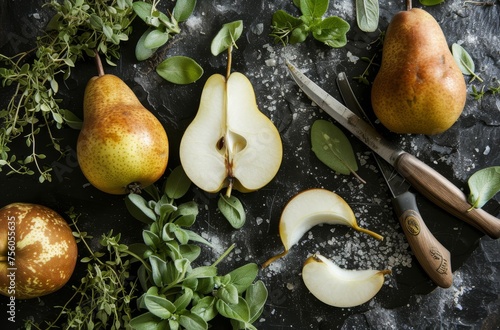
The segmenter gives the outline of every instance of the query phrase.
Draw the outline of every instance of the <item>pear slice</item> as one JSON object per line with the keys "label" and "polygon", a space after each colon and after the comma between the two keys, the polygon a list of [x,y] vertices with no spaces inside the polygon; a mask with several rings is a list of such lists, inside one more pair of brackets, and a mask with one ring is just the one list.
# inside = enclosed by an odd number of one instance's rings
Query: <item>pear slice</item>
{"label": "pear slice", "polygon": [[346,225],[351,227],[358,231],[366,233],[379,240],[384,239],[381,235],[364,228],[359,227],[357,223],[356,218],[351,208],[342,197],[335,193],[325,189],[316,188],[304,191],[293,197],[287,204],[282,212],[279,225],[279,232],[284,248],[283,252],[271,258],[262,265],[263,269],[276,260],[286,255],[291,247],[297,243],[303,235],[313,227],[319,224]]}
{"label": "pear slice", "polygon": [[180,161],[187,175],[195,185],[207,192],[214,193],[227,186],[229,195],[232,188],[242,192],[247,192],[257,190],[264,186],[272,180],[280,167],[283,153],[281,138],[274,124],[258,109],[253,88],[249,80],[241,73],[235,72],[230,74],[228,79],[219,74],[212,75],[205,84],[201,97],[199,109],[196,116],[186,130],[181,140],[180,147]]}
{"label": "pear slice", "polygon": [[352,307],[360,305],[370,300],[379,292],[383,285],[384,281],[384,276],[392,272],[389,270],[375,270],[371,269],[361,270],[354,270],[342,269],[330,260],[318,254],[308,258],[305,262],[302,271],[302,276],[304,283],[310,292],[318,299],[326,304],[337,307]]}

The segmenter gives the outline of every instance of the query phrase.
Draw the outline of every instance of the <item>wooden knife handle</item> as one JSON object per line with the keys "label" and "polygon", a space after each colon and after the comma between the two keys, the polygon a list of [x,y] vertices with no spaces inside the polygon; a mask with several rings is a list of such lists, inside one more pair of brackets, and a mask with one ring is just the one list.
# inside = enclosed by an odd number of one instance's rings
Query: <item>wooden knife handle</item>
{"label": "wooden knife handle", "polygon": [[442,208],[446,211],[476,228],[491,237],[495,239],[500,237],[500,220],[492,215],[481,209],[472,209],[464,193],[443,176],[427,165],[410,154],[403,152],[395,162],[394,166],[399,173],[416,189],[434,203]]}
{"label": "wooden knife handle", "polygon": [[416,202],[415,195],[408,191],[393,199],[393,204],[400,223],[409,244],[418,261],[429,277],[440,287],[447,288],[451,286],[453,282],[453,276],[451,268],[450,253],[433,235],[428,228],[420,215]]}

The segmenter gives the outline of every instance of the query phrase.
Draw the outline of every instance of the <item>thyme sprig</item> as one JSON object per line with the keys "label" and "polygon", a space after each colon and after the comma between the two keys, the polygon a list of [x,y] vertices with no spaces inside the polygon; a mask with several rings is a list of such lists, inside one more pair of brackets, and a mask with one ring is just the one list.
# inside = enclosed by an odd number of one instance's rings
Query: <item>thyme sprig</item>
{"label": "thyme sprig", "polygon": [[[9,175],[14,173],[31,175],[38,173],[40,182],[51,181],[51,167],[39,162],[47,157],[38,151],[40,146],[37,142],[37,136],[42,131],[46,132],[54,149],[62,154],[59,140],[52,131],[54,127],[59,129],[66,125],[75,128],[80,127],[81,121],[71,111],[60,107],[61,100],[57,97],[60,81],[69,77],[77,61],[87,55],[93,57],[95,49],[103,54],[110,65],[119,57],[119,43],[128,39],[131,29],[131,23],[135,16],[132,6],[132,0],[116,0],[112,1],[96,0],[69,0],[61,2],[53,0],[44,5],[56,12],[48,24],[46,31],[36,39],[36,48],[11,56],[0,54],[0,78],[3,87],[11,86],[13,93],[6,107],[0,110],[0,171],[6,166]],[[9,145],[19,138],[24,139],[27,149],[22,154],[17,147],[15,154]]]}

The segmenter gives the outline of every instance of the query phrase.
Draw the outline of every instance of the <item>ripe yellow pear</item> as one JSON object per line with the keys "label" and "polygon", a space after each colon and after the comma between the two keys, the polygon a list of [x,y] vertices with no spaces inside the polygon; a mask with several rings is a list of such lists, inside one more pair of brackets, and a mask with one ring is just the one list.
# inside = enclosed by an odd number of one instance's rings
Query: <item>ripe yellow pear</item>
{"label": "ripe yellow pear", "polygon": [[92,77],[87,85],[84,96],[83,117],[83,125],[77,141],[77,157],[82,172],[92,185],[102,191],[112,194],[124,194],[137,191],[157,181],[163,174],[167,165],[169,153],[169,146],[166,131],[156,117],[142,105],[133,92],[121,79],[113,75],[103,73],[101,62],[97,59],[99,70],[99,76]]}
{"label": "ripe yellow pear", "polygon": [[372,89],[371,100],[374,112],[384,126],[396,133],[408,133],[432,135],[442,133],[454,124],[462,112],[466,101],[466,87],[464,78],[450,51],[443,33],[439,25],[431,15],[422,9],[415,8],[398,13],[394,16],[388,27],[384,41],[381,67],[374,81]]}

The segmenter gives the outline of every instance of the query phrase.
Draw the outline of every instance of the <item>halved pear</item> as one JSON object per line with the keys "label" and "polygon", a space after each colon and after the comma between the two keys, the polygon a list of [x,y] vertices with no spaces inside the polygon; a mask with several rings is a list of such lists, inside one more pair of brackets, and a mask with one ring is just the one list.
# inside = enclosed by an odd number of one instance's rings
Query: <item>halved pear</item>
{"label": "halved pear", "polygon": [[366,233],[377,239],[382,240],[382,236],[367,229],[359,227],[357,223],[356,218],[351,208],[344,199],[334,192],[324,189],[316,188],[303,191],[292,198],[287,204],[282,212],[279,225],[279,232],[284,248],[283,252],[271,258],[261,266],[265,268],[271,263],[287,254],[290,248],[298,242],[303,235],[313,227],[319,224],[346,225],[351,227],[358,231]]}
{"label": "halved pear", "polygon": [[180,161],[186,173],[193,183],[203,190],[213,193],[218,191],[224,187],[229,186],[228,194],[232,188],[242,192],[254,191],[263,187],[274,178],[281,164],[283,151],[281,138],[274,124],[258,109],[253,88],[249,80],[242,73],[234,72],[227,79],[219,74],[212,75],[205,84],[201,97],[199,109],[196,116],[186,130],[181,140],[180,147]]}
{"label": "halved pear", "polygon": [[318,254],[308,258],[305,262],[302,271],[302,276],[304,283],[310,292],[318,299],[326,304],[337,307],[352,307],[360,305],[372,299],[380,290],[384,283],[384,276],[392,272],[389,270],[375,270],[371,269],[361,270],[356,270],[342,269],[330,260]]}

